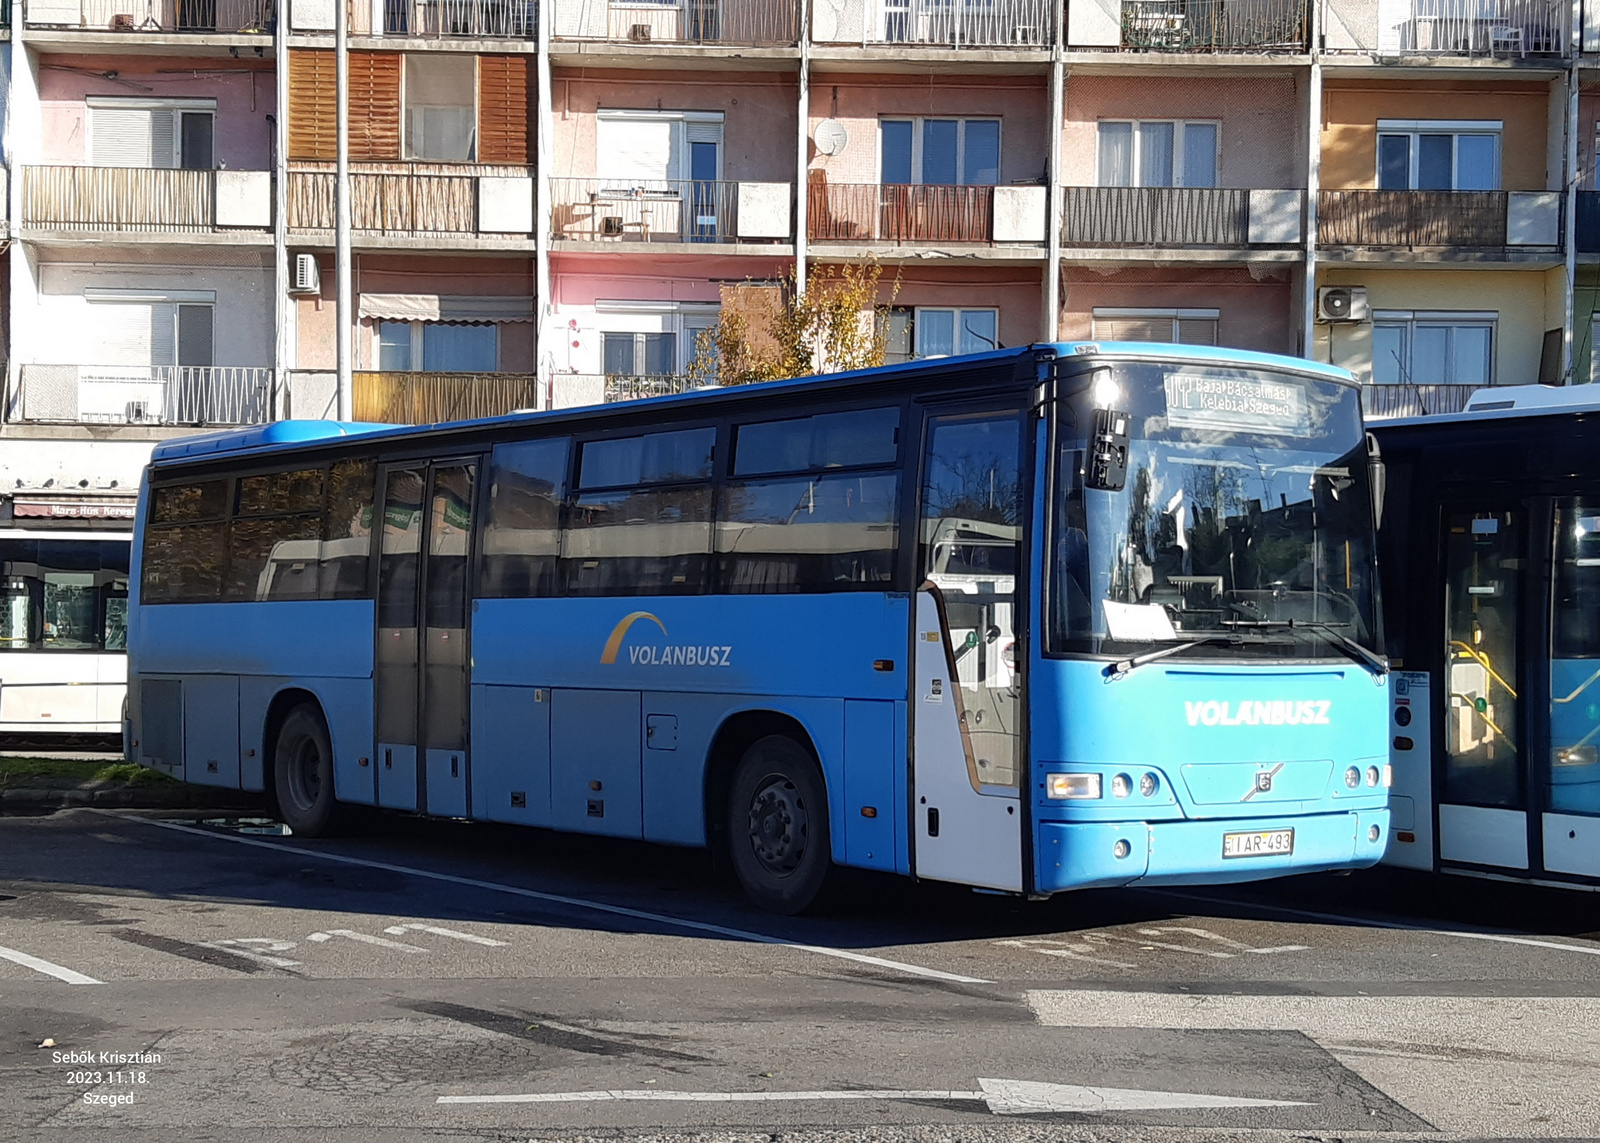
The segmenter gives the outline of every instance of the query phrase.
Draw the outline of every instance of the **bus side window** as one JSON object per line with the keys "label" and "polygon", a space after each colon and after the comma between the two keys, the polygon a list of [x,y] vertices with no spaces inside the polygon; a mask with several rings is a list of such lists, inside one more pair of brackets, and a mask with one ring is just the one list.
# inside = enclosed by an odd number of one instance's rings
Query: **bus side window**
{"label": "bus side window", "polygon": [[220,596],[227,565],[227,481],[217,480],[192,484],[163,486],[153,489],[149,524],[146,529],[141,588],[141,603],[215,602]]}
{"label": "bus side window", "polygon": [[320,554],[319,595],[321,599],[355,599],[370,598],[369,584],[374,510],[375,462],[369,458],[335,461],[330,468]]}
{"label": "bus side window", "polygon": [[229,528],[229,569],[222,596],[228,601],[256,601],[278,599],[317,599],[317,578],[325,470],[317,468],[248,476],[238,479],[235,516]]}
{"label": "bus side window", "polygon": [[560,509],[566,493],[569,438],[497,444],[491,455],[489,478],[489,511],[483,538],[479,595],[492,598],[547,597],[555,593],[555,572],[560,549]]}

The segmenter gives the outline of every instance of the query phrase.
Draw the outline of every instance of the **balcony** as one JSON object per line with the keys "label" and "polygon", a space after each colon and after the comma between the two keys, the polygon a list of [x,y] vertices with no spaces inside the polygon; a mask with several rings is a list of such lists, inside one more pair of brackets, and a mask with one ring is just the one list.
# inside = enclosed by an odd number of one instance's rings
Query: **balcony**
{"label": "balcony", "polygon": [[538,379],[530,374],[374,371],[358,371],[353,374],[353,412],[356,421],[398,424],[426,424],[501,416],[518,409],[532,409],[538,405]]}
{"label": "balcony", "polygon": [[1479,390],[1480,386],[1459,384],[1423,384],[1419,385],[1369,384],[1360,388],[1364,416],[1369,420],[1436,415],[1463,411],[1473,393]]}
{"label": "balcony", "polygon": [[1379,251],[1476,252],[1510,260],[1537,260],[1550,257],[1561,244],[1562,193],[1556,192],[1360,190],[1321,191],[1318,200],[1318,239],[1320,246]]}
{"label": "balcony", "polygon": [[840,0],[836,3],[813,5],[812,32],[814,42],[857,46],[876,45],[913,46],[953,49],[1009,49],[1048,50],[1053,43],[1055,4],[1048,0]]}
{"label": "balcony", "polygon": [[570,408],[684,393],[706,386],[706,382],[700,381],[684,374],[644,375],[556,373],[550,377],[550,408]]}
{"label": "balcony", "polygon": [[26,6],[26,22],[29,28],[62,27],[94,31],[138,32],[158,34],[230,34],[241,33],[270,34],[274,29],[276,0],[42,0],[34,0]]}
{"label": "balcony", "polygon": [[1306,52],[1309,27],[1309,8],[1305,0],[1256,0],[1242,5],[1235,0],[1122,0],[1120,47],[1126,50],[1165,52]]}
{"label": "balcony", "polygon": [[1063,187],[1063,244],[1068,247],[1239,248],[1250,246],[1293,246],[1303,241],[1303,191],[1217,188],[1070,187]]}
{"label": "balcony", "polygon": [[348,7],[349,33],[356,36],[427,38],[536,39],[538,32],[536,0],[351,0]]}
{"label": "balcony", "polygon": [[230,230],[267,230],[271,225],[271,172],[219,171],[123,167],[31,166],[23,167],[22,227],[41,230],[141,233],[214,233]]}
{"label": "balcony", "polygon": [[730,244],[786,242],[792,239],[791,184],[693,180],[661,180],[635,185],[598,179],[552,178],[553,234],[559,240],[597,244],[682,243]]}
{"label": "balcony", "polygon": [[20,372],[20,420],[37,423],[168,426],[223,426],[265,423],[273,418],[273,369],[262,367],[207,366],[105,366],[22,364]]}
{"label": "balcony", "polygon": [[1388,5],[1368,3],[1364,0],[1331,0],[1325,24],[1328,28],[1326,51],[1391,55],[1426,55],[1509,59],[1560,58],[1570,54],[1569,25],[1571,6],[1559,0],[1404,0],[1391,10]]}
{"label": "balcony", "polygon": [[[351,172],[351,228],[358,234],[403,237],[476,236],[528,239],[533,231],[533,180],[528,168],[396,163],[356,165]],[[289,171],[287,223],[290,230],[332,232],[335,221],[335,171],[332,163],[296,163]]]}
{"label": "balcony", "polygon": [[988,186],[833,184],[813,180],[808,189],[808,235],[817,243],[904,245],[1042,243],[1045,239],[1046,188],[1038,186]]}
{"label": "balcony", "polygon": [[732,45],[762,47],[788,47],[798,42],[799,0],[592,0],[556,0],[553,37],[557,41],[591,41],[645,45]]}

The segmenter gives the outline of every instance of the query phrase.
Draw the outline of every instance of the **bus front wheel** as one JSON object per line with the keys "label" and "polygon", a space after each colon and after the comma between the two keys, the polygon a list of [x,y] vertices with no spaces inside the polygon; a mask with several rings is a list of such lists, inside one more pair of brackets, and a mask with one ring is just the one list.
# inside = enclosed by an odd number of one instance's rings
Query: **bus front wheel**
{"label": "bus front wheel", "polygon": [[793,739],[780,734],[759,739],[746,750],[735,771],[728,806],[728,836],[732,866],[746,894],[763,909],[787,915],[800,914],[817,901],[831,867],[826,791],[812,754]]}
{"label": "bus front wheel", "polygon": [[274,753],[275,786],[281,818],[296,835],[316,837],[330,832],[335,821],[333,754],[329,733],[320,712],[311,704],[301,704],[289,712],[280,729]]}

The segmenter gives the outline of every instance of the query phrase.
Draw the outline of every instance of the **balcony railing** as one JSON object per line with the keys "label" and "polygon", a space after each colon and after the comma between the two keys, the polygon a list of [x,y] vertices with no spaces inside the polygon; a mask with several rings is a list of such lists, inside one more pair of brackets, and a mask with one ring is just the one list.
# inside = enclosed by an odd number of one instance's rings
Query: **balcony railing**
{"label": "balcony railing", "polygon": [[[555,214],[553,229],[556,238],[589,242],[656,242],[723,243],[741,241],[739,207],[741,186],[779,186],[783,184],[742,184],[730,181],[688,180],[664,180],[635,185],[619,181],[569,178],[551,179]],[[758,237],[787,236],[787,190],[781,205],[784,224]]]}
{"label": "balcony railing", "polygon": [[1302,52],[1307,50],[1310,8],[1305,0],[1209,0],[1121,0],[1121,46],[1126,49],[1170,52],[1265,51]]}
{"label": "balcony railing", "polygon": [[785,46],[797,43],[800,3],[805,0],[581,0],[556,0],[553,37],[558,40],[591,40],[639,44],[724,44],[758,46]]}
{"label": "balcony railing", "polygon": [[818,43],[913,45],[950,48],[995,48],[1048,49],[1054,40],[1054,4],[1049,0],[843,0],[839,3],[812,6],[813,39]]}
{"label": "balcony railing", "polygon": [[839,184],[813,183],[808,189],[808,234],[816,242],[911,244],[966,243],[989,243],[992,239],[994,186]]}
{"label": "balcony railing", "polygon": [[356,421],[398,424],[425,424],[499,416],[516,410],[536,408],[538,401],[538,379],[531,374],[375,371],[360,371],[353,373],[353,410]]}
{"label": "balcony railing", "polygon": [[1063,187],[1063,243],[1068,246],[1244,246],[1249,240],[1250,191],[1246,189],[1190,188]]}
{"label": "balcony railing", "polygon": [[84,29],[189,34],[272,33],[277,9],[276,0],[75,0],[37,0],[26,7],[26,20],[29,27],[71,27]]}
{"label": "balcony railing", "polygon": [[684,374],[646,375],[555,373],[548,382],[551,408],[567,408],[685,393],[708,384]]}
{"label": "balcony railing", "polygon": [[1319,193],[1318,236],[1321,245],[1402,249],[1435,248],[1497,248],[1507,246],[1507,193],[1502,191],[1464,191],[1332,190]]}
{"label": "balcony railing", "polygon": [[272,418],[273,369],[261,367],[207,366],[105,366],[22,364],[20,374],[20,419],[31,422],[121,425],[238,425],[264,423]]}
{"label": "balcony railing", "polygon": [[1570,51],[1568,30],[1571,6],[1560,0],[1413,0],[1394,9],[1362,0],[1331,0],[1326,20],[1327,50],[1385,54],[1441,55],[1510,58],[1566,56]]}
{"label": "balcony railing", "polygon": [[[374,165],[351,172],[351,226],[356,232],[402,236],[497,234],[526,236],[531,230],[531,176],[526,168],[395,165]],[[331,164],[300,164],[289,171],[287,222],[291,230],[332,230],[335,222],[335,175]],[[519,218],[498,199],[485,206],[483,184],[486,179],[519,180],[526,183],[526,217]]]}
{"label": "balcony railing", "polygon": [[537,37],[537,0],[349,0],[349,30],[352,35],[438,38],[453,37],[532,39]]}
{"label": "balcony railing", "polygon": [[120,167],[30,166],[23,169],[22,225],[33,228],[152,232],[199,232],[215,229],[215,171]]}
{"label": "balcony railing", "polygon": [[1443,414],[1463,411],[1472,394],[1478,391],[1481,386],[1458,384],[1423,384],[1417,385],[1371,384],[1360,387],[1364,415],[1370,420]]}

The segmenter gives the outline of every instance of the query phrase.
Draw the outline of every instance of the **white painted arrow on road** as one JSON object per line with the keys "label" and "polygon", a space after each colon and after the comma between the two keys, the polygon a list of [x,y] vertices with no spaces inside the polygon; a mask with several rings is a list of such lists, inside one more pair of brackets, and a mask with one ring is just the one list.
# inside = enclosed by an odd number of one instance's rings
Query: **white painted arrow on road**
{"label": "white painted arrow on road", "polygon": [[797,1102],[863,1100],[888,1101],[971,1101],[984,1103],[992,1113],[1002,1115],[1072,1112],[1099,1113],[1122,1111],[1220,1108],[1312,1106],[1301,1102],[1026,1081],[979,1078],[980,1091],[924,1090],[871,1090],[744,1092],[699,1092],[642,1090],[604,1090],[555,1093],[440,1096],[438,1104],[568,1103],[624,1101],[722,1103]]}

